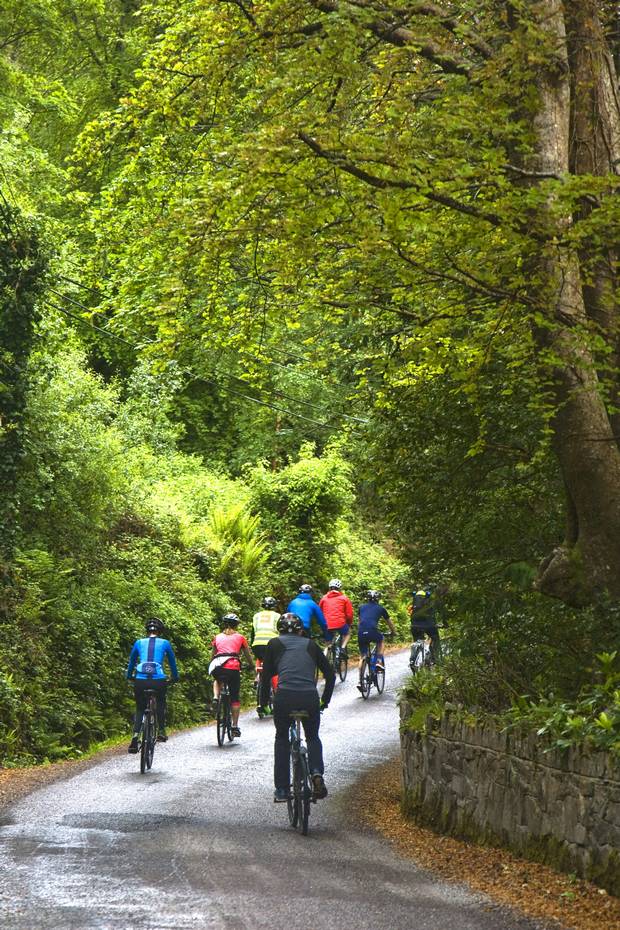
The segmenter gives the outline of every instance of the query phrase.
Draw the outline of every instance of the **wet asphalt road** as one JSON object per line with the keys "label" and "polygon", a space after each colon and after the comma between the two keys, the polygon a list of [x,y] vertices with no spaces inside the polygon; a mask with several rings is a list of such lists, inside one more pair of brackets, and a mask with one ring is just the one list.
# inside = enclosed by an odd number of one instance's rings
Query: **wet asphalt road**
{"label": "wet asphalt road", "polygon": [[0,927],[4,930],[211,930],[440,930],[527,930],[533,923],[496,907],[461,887],[445,883],[398,856],[377,833],[350,824],[345,805],[359,774],[398,752],[398,720],[395,691],[406,671],[407,653],[388,657],[386,693],[361,701],[352,668],[345,685],[337,684],[333,702],[321,722],[329,798],[311,807],[310,836],[302,837],[288,826],[286,806],[272,803],[273,723],[248,713],[242,719],[242,739],[218,748],[213,726],[179,734],[157,748],[152,773],[140,776],[137,756],[114,756],[73,777],[35,792],[11,808],[0,823]]}

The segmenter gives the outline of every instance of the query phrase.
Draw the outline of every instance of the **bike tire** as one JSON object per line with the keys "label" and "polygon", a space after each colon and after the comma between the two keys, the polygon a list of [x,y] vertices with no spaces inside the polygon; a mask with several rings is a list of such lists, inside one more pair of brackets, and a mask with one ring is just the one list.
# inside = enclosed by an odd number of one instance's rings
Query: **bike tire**
{"label": "bike tire", "polygon": [[226,729],[226,710],[225,703],[221,696],[217,700],[216,720],[217,742],[221,748],[224,744]]}
{"label": "bike tire", "polygon": [[148,770],[150,770],[152,766],[154,755],[156,739],[156,723],[151,715],[149,726],[149,732],[147,744],[147,757],[146,761]]}
{"label": "bike tire", "polygon": [[293,776],[292,781],[292,789],[287,804],[288,813],[290,825],[295,829],[298,825],[300,810],[300,801],[299,778],[298,774],[299,770],[299,764],[297,761],[293,763],[292,772]]}
{"label": "bike tire", "polygon": [[305,836],[308,834],[308,830],[310,807],[312,795],[312,788],[307,757],[305,754],[300,757],[300,763],[299,767],[301,775],[300,780],[300,799],[298,823],[297,827],[300,833]]}
{"label": "bike tire", "polygon": [[140,771],[142,775],[147,771],[147,731],[148,725],[145,719],[143,720],[142,731],[142,736],[140,748]]}
{"label": "bike tire", "polygon": [[348,657],[343,657],[342,652],[339,657],[337,672],[340,680],[342,683],[346,680],[348,669]]}
{"label": "bike tire", "polygon": [[375,672],[375,683],[379,694],[383,693],[385,685],[385,669],[381,669],[377,668]]}
{"label": "bike tire", "polygon": [[363,700],[367,700],[370,694],[372,683],[372,676],[370,670],[368,657],[364,657],[360,672],[360,688]]}

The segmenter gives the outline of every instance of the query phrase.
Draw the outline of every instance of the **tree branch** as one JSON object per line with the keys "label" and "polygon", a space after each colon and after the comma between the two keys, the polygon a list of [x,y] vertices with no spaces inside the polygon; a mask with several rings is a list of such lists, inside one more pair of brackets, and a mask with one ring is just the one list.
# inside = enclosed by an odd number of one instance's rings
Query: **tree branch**
{"label": "tree branch", "polygon": [[415,181],[395,178],[383,178],[371,174],[349,160],[341,154],[324,149],[313,137],[300,130],[297,137],[316,154],[352,176],[377,189],[398,189],[415,191],[426,199],[456,211],[485,221],[495,226],[503,225],[501,218],[495,214],[480,210],[446,195],[431,190]]}

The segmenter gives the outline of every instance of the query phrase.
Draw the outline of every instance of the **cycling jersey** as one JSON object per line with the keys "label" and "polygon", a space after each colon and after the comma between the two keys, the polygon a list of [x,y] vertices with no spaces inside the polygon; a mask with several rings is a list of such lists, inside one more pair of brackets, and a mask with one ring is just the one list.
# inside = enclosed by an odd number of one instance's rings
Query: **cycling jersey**
{"label": "cycling jersey", "polygon": [[381,605],[375,602],[368,602],[360,606],[359,611],[359,629],[362,630],[376,628],[382,619],[389,620],[389,615],[386,609]]}
{"label": "cycling jersey", "polygon": [[[239,654],[244,647],[249,648],[246,638],[242,634],[238,633],[227,634],[225,633],[220,633],[211,641],[215,651],[214,656],[230,653],[235,653]],[[230,657],[226,662],[222,663],[221,668],[227,669],[240,670],[240,662],[238,657]]]}
{"label": "cycling jersey", "polygon": [[266,646],[270,639],[278,636],[277,624],[280,614],[275,611],[267,610],[261,610],[254,615],[253,620],[253,625],[252,646]]}
{"label": "cycling jersey", "polygon": [[330,663],[316,643],[296,634],[283,634],[276,639],[272,639],[266,650],[261,677],[260,704],[266,704],[268,700],[270,682],[273,675],[278,675],[278,691],[303,692],[316,692],[316,681],[315,674],[317,666],[322,671],[325,678],[325,687],[322,698],[324,705],[328,704],[334,689],[335,675]]}
{"label": "cycling jersey", "polygon": [[300,617],[305,631],[309,632],[311,629],[313,617],[320,626],[324,633],[327,629],[327,625],[322,610],[309,593],[304,592],[296,596],[289,604],[286,611],[293,613]]}
{"label": "cycling jersey", "polygon": [[349,598],[340,591],[331,590],[319,601],[319,607],[323,612],[327,624],[327,628],[331,630],[338,629],[352,622],[353,618],[353,607]]}
{"label": "cycling jersey", "polygon": [[166,680],[167,676],[163,668],[164,659],[167,658],[173,679],[177,680],[178,674],[174,652],[169,641],[155,636],[149,636],[135,642],[131,652],[127,669],[127,679],[131,678],[135,668],[135,678],[139,680]]}

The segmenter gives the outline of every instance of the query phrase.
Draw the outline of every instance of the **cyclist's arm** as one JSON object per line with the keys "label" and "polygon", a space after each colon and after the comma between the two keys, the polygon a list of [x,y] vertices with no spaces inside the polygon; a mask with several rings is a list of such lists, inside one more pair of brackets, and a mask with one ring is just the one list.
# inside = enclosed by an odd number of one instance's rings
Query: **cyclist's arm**
{"label": "cyclist's arm", "polygon": [[350,599],[346,598],[345,609],[345,617],[348,624],[352,626],[353,620],[353,607],[352,603]]}
{"label": "cyclist's arm", "polygon": [[256,670],[255,665],[254,659],[250,651],[249,646],[244,645],[242,648],[242,651],[251,669],[254,671]]}
{"label": "cyclist's arm", "polygon": [[391,619],[387,610],[384,607],[384,612],[382,618],[385,620],[390,632],[394,636],[396,636],[396,630],[392,620]]}
{"label": "cyclist's arm", "polygon": [[261,705],[267,705],[269,701],[271,678],[277,674],[277,670],[279,659],[284,651],[284,647],[277,637],[271,640],[267,645],[263,661],[263,667],[261,675],[259,693],[259,699],[258,703]]}
{"label": "cyclist's arm", "polygon": [[131,652],[127,669],[126,674],[127,679],[131,679],[139,656],[139,650],[137,642],[136,642],[133,647]]}
{"label": "cyclist's arm", "polygon": [[308,646],[315,661],[325,680],[325,686],[321,700],[324,707],[327,707],[331,699],[335,683],[335,674],[331,664],[322,651],[314,641],[310,641]]}
{"label": "cyclist's arm", "polygon": [[315,603],[313,613],[323,633],[326,633],[328,629],[326,620],[322,610],[319,605]]}
{"label": "cyclist's arm", "polygon": [[169,666],[173,682],[174,681],[178,681],[179,677],[176,661],[175,655],[171,645],[169,642],[167,642],[164,651],[164,655],[167,656]]}

